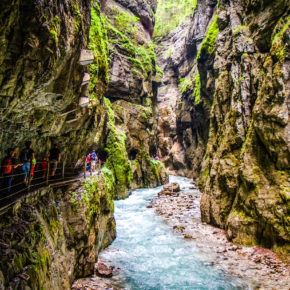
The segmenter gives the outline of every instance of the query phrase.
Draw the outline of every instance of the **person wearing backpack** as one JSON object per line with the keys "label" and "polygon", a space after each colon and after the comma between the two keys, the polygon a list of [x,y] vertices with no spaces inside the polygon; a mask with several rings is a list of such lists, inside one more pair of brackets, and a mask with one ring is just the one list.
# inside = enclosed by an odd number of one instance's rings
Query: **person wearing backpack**
{"label": "person wearing backpack", "polygon": [[49,152],[48,155],[50,163],[51,171],[51,176],[54,177],[55,175],[56,169],[57,171],[57,166],[60,161],[61,157],[61,153],[59,149],[57,144],[54,144],[52,148]]}
{"label": "person wearing backpack", "polygon": [[20,166],[22,166],[22,164],[16,164],[15,153],[15,148],[10,148],[7,155],[3,160],[1,169],[3,177],[3,188],[7,189],[7,191],[8,195],[11,191],[12,182],[13,178],[13,173],[14,169]]}
{"label": "person wearing backpack", "polygon": [[37,163],[37,162],[35,158],[33,158],[31,162],[31,166],[30,177],[30,181],[32,181],[34,177],[34,173],[35,167]]}
{"label": "person wearing backpack", "polygon": [[25,144],[25,148],[21,151],[20,156],[20,161],[23,163],[22,168],[22,169],[24,173],[24,182],[26,186],[28,185],[28,181],[30,173],[31,166],[31,162],[35,157],[34,152],[31,148],[31,141],[27,141]]}
{"label": "person wearing backpack", "polygon": [[90,153],[86,156],[85,163],[85,169],[86,171],[90,171],[91,173],[91,157]]}
{"label": "person wearing backpack", "polygon": [[88,154],[90,155],[91,171],[92,173],[92,171],[94,172],[96,168],[96,163],[98,158],[97,157],[97,153],[96,155],[95,150],[93,150],[92,153]]}

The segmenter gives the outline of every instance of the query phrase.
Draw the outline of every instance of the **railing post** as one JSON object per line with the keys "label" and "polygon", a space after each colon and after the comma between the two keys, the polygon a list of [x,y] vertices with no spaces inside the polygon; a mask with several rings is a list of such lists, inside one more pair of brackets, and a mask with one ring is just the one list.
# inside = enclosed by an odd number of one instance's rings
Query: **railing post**
{"label": "railing post", "polygon": [[50,168],[50,163],[48,159],[47,173],[46,176],[46,184],[48,185],[49,176]]}
{"label": "railing post", "polygon": [[32,165],[32,161],[30,164],[30,169],[28,179],[28,190],[29,192],[31,181],[31,175]]}
{"label": "railing post", "polygon": [[64,181],[65,175],[65,161],[63,161],[62,166],[62,177]]}

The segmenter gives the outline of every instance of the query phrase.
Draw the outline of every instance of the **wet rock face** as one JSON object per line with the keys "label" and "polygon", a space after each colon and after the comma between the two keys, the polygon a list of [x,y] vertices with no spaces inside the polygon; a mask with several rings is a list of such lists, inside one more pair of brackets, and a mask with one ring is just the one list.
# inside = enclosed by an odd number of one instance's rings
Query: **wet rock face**
{"label": "wet rock face", "polygon": [[[201,206],[203,220],[224,227],[227,231],[228,237],[236,242],[250,245],[259,244],[268,247],[273,247],[277,252],[287,250],[284,246],[289,244],[289,225],[285,224],[284,219],[287,215],[288,202],[286,197],[289,185],[287,179],[289,175],[289,144],[288,140],[289,130],[288,114],[289,90],[288,78],[289,62],[287,55],[287,22],[286,17],[288,13],[285,5],[280,1],[270,4],[266,2],[261,3],[259,12],[252,10],[250,3],[242,3],[233,7],[222,6],[221,10],[228,13],[229,22],[227,26],[221,29],[216,39],[216,51],[213,67],[216,76],[210,121],[210,130],[207,151],[202,166],[202,172],[201,185],[204,190]],[[238,15],[244,15],[244,22],[240,24]],[[201,61],[200,66],[205,65]]]}
{"label": "wet rock face", "polygon": [[[286,216],[289,205],[289,142],[289,106],[289,41],[286,36],[289,32],[289,8],[284,1],[264,1],[219,1],[218,10],[215,1],[199,1],[193,17],[187,26],[188,33],[183,39],[183,46],[176,36],[182,35],[177,31],[173,32],[171,38],[165,39],[163,45],[169,44],[174,47],[174,37],[178,43],[177,49],[169,54],[162,69],[174,67],[168,74],[166,70],[157,94],[162,98],[168,92],[172,113],[168,113],[168,109],[159,104],[159,133],[162,139],[160,150],[163,156],[171,154],[170,159],[165,159],[166,165],[182,173],[198,178],[203,194],[201,202],[202,220],[226,229],[229,238],[235,242],[249,245],[258,244],[272,248],[278,253],[286,252],[289,241],[289,227]],[[177,133],[174,137],[168,134],[170,126],[177,129]],[[164,62],[164,52],[159,52],[160,63]],[[184,168],[180,168],[180,162],[174,160],[183,160]],[[177,85],[182,77],[181,85],[177,91]],[[174,146],[180,150],[173,150]]]}
{"label": "wet rock face", "polygon": [[108,76],[108,88],[105,93],[105,106],[107,113],[107,120],[104,120],[105,130],[104,147],[108,154],[106,166],[112,173],[116,182],[116,199],[125,198],[129,193],[130,188],[135,189],[139,187],[154,187],[166,183],[168,179],[165,169],[161,163],[150,159],[151,155],[156,155],[157,141],[155,137],[156,127],[156,116],[155,111],[156,97],[154,93],[152,81],[155,75],[155,62],[156,58],[152,41],[152,28],[154,24],[154,13],[156,6],[155,1],[125,1],[101,1],[101,13],[106,16],[106,30],[110,58]]}
{"label": "wet rock face", "polygon": [[[0,54],[1,71],[0,75],[1,113],[1,137],[3,141],[1,151],[1,158],[9,146],[22,146],[25,141],[31,139],[34,147],[41,154],[47,151],[52,142],[58,142],[63,152],[71,152],[74,160],[84,152],[79,144],[83,142],[91,146],[92,142],[87,137],[95,121],[93,115],[85,113],[78,105],[80,94],[80,87],[84,70],[78,63],[81,48],[87,48],[90,24],[90,1],[47,1],[22,1],[11,4],[11,1],[1,1],[0,27],[2,48]],[[77,118],[78,122],[68,122]],[[73,110],[73,113],[67,114],[65,113]],[[88,128],[83,131],[79,128]]]}
{"label": "wet rock face", "polygon": [[205,151],[207,136],[209,119],[208,112],[203,107],[199,111],[194,105],[194,99],[191,97],[192,91],[190,91],[191,84],[198,73],[196,66],[196,56],[201,43],[205,36],[210,21],[214,11],[214,6],[212,1],[200,1],[195,10],[194,19],[188,18],[186,23],[182,23],[178,28],[160,41],[157,47],[157,58],[158,64],[164,72],[163,77],[159,81],[157,96],[158,106],[158,126],[159,154],[168,168],[175,171],[179,175],[196,176],[199,168],[202,157]]}
{"label": "wet rock face", "polygon": [[[46,1],[38,2],[23,1],[14,5],[5,1],[1,1],[0,27],[3,49],[0,53],[0,87],[1,147],[0,160],[4,155],[9,147],[17,147],[19,152],[24,146],[25,141],[30,140],[38,161],[47,154],[53,143],[57,143],[62,153],[62,160],[70,164],[83,164],[84,158],[92,148],[108,156],[111,147],[118,146],[120,138],[110,139],[111,128],[103,96],[108,97],[112,103],[119,100],[125,100],[130,103],[142,105],[148,111],[153,112],[155,103],[152,85],[152,78],[155,73],[155,55],[151,39],[156,1]],[[116,197],[124,197],[129,193],[130,183],[130,167],[120,170],[111,164],[114,168],[113,173],[116,183]],[[142,127],[135,127],[146,141],[142,149],[149,156],[149,148],[156,148],[152,131],[156,123],[152,117],[144,132]],[[89,49],[93,63],[82,66],[80,60],[81,49]],[[127,154],[135,149],[127,142],[126,147],[122,148],[123,160],[130,164]],[[141,176],[153,180],[152,166],[143,167]],[[82,85],[85,72],[90,74],[90,83]],[[80,106],[84,98],[89,105]],[[148,186],[156,182],[142,182]],[[128,114],[133,106],[127,106]],[[112,146],[111,141],[117,143]]]}
{"label": "wet rock face", "polygon": [[120,99],[135,103],[144,105],[146,102],[146,98],[153,98],[152,83],[152,77],[155,70],[154,49],[151,41],[154,22],[154,12],[156,5],[150,1],[133,1],[129,0],[123,1],[112,1],[103,1],[101,8],[104,15],[108,16],[109,24],[107,28],[108,38],[110,45],[110,62],[109,85],[106,94],[112,101]]}
{"label": "wet rock face", "polygon": [[78,184],[58,190],[47,188],[34,193],[14,206],[13,210],[7,212],[1,216],[0,253],[0,287],[15,289],[37,289],[41,288],[50,289],[69,289],[73,281],[77,278],[93,274],[94,264],[97,260],[98,253],[112,242],[115,237],[115,222],[113,214],[113,196],[102,174],[91,180],[88,179],[84,185]]}

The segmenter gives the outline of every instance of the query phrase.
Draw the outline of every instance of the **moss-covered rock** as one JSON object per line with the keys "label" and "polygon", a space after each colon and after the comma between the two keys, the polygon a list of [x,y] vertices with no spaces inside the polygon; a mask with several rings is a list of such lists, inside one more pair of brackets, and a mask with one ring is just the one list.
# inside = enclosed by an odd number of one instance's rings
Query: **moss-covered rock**
{"label": "moss-covered rock", "polygon": [[10,286],[14,289],[23,289],[28,286],[32,289],[68,289],[74,279],[92,274],[94,264],[100,251],[110,244],[115,237],[115,223],[113,215],[113,200],[114,192],[108,182],[105,174],[102,173],[91,179],[87,179],[84,183],[80,183],[57,190],[46,188],[35,192],[15,205],[13,209],[1,216],[0,253],[1,258],[0,269],[3,275],[1,282],[4,287]]}
{"label": "moss-covered rock", "polygon": [[[283,0],[274,1],[236,1],[230,4],[226,1],[217,1],[216,7],[213,2],[198,1],[194,14],[187,24],[183,24],[159,43],[158,59],[161,69],[166,69],[158,91],[159,109],[160,154],[169,168],[186,175],[196,178],[203,193],[201,204],[202,220],[225,229],[230,240],[248,245],[260,244],[273,249],[280,253],[288,253],[289,235],[289,200],[284,190],[289,189],[289,144],[287,135],[289,131],[288,108],[289,99],[288,95],[289,47],[289,8]],[[184,168],[173,160],[181,160]],[[170,53],[164,48],[170,46]]]}

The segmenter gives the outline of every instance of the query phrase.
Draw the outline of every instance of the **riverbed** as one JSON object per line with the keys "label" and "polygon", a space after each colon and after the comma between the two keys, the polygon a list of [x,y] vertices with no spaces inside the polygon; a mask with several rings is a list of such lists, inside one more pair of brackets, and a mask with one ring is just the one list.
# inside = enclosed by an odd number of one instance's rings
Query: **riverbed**
{"label": "riverbed", "polygon": [[[151,189],[137,189],[125,200],[115,201],[115,214],[117,230],[117,237],[113,244],[100,254],[99,260],[115,267],[113,278],[109,279],[94,277],[83,280],[76,289],[82,289],[81,285],[94,288],[101,287],[135,289],[275,289],[275,281],[264,271],[260,272],[268,277],[258,276],[262,266],[247,258],[246,254],[251,252],[248,248],[238,247],[227,241],[223,231],[202,223],[200,219],[199,203],[201,194],[187,178],[170,176],[170,181],[178,182],[181,188],[181,192],[178,197],[165,196],[157,197],[162,187]],[[282,276],[283,280],[276,284],[281,289],[288,289],[285,283],[288,277]],[[273,284],[265,283],[265,279]]]}

